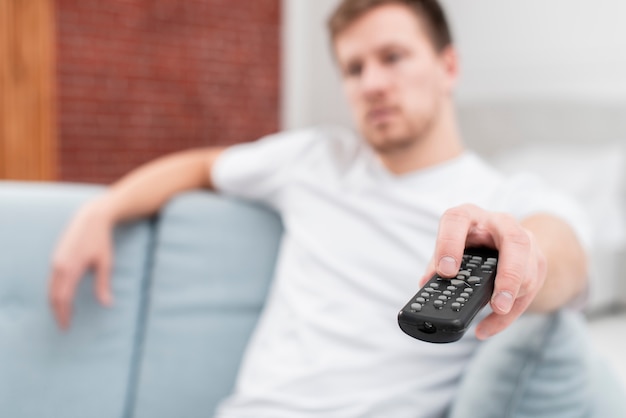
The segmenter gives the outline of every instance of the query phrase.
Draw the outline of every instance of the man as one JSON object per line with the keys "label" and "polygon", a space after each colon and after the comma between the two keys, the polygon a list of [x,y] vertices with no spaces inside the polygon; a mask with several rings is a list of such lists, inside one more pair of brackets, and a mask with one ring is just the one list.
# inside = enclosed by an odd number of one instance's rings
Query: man
{"label": "man", "polygon": [[[112,227],[118,222],[154,213],[177,192],[203,187],[264,202],[279,211],[286,227],[275,279],[264,311],[243,362],[235,391],[218,412],[224,417],[357,417],[441,416],[451,404],[463,369],[482,341],[504,330],[524,312],[553,312],[566,304],[585,288],[585,259],[576,207],[526,178],[505,179],[464,148],[456,124],[452,95],[458,72],[457,58],[442,10],[435,0],[344,0],[329,21],[333,48],[360,136],[339,128],[315,129],[278,134],[250,144],[188,151],[161,158],[129,174],[96,200],[83,207],[62,238],[55,255],[49,296],[60,327],[69,327],[73,295],[78,281],[85,269],[96,269],[96,294],[104,305],[112,304],[109,280]],[[486,245],[500,249],[500,263],[489,311],[482,316],[477,327],[457,343],[445,345],[423,343],[403,335],[395,322],[395,313],[417,289],[416,274],[455,276],[465,246]]]}

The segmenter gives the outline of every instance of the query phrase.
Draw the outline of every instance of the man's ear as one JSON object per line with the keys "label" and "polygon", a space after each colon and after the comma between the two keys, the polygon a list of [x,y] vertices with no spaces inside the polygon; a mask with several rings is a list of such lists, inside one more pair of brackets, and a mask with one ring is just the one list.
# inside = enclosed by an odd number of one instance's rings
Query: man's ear
{"label": "man's ear", "polygon": [[442,72],[442,77],[446,80],[444,84],[449,93],[452,93],[456,86],[457,85],[460,71],[459,59],[456,48],[450,45],[444,48],[439,54]]}

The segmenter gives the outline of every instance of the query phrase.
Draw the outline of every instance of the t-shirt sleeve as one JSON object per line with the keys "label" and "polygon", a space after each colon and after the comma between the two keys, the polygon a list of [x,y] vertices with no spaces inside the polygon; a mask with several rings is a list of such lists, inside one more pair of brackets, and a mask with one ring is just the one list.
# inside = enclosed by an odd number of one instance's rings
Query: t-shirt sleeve
{"label": "t-shirt sleeve", "polygon": [[226,194],[260,201],[275,208],[279,205],[282,193],[293,178],[294,171],[319,139],[313,130],[302,131],[274,134],[249,143],[239,144],[229,147],[221,153],[213,166],[211,174],[213,184],[218,191]]}
{"label": "t-shirt sleeve", "polygon": [[557,189],[549,186],[538,177],[530,174],[517,174],[504,182],[498,194],[496,206],[498,210],[510,213],[520,220],[539,213],[547,213],[558,217],[568,223],[574,231],[583,247],[589,251],[592,245],[592,230],[589,218],[579,202]]}

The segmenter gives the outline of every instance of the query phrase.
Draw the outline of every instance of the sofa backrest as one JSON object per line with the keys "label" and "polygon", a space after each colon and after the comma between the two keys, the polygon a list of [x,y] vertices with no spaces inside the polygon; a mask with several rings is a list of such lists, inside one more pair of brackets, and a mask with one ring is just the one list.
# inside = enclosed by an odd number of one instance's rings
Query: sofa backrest
{"label": "sofa backrest", "polygon": [[256,205],[207,193],[188,193],[173,200],[160,215],[156,235],[150,298],[147,308],[144,343],[139,368],[136,402],[133,416],[137,418],[184,417],[210,417],[217,403],[231,391],[242,354],[263,304],[274,268],[275,257],[282,233],[281,223],[277,215]]}

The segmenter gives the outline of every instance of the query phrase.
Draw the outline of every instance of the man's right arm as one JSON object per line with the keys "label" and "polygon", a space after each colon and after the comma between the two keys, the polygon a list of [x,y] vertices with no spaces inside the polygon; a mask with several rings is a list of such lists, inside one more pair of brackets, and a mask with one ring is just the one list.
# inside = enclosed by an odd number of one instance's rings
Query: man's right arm
{"label": "man's right arm", "polygon": [[214,188],[211,176],[211,167],[224,148],[207,148],[180,152],[159,158],[136,169],[112,185],[107,193],[99,199],[98,203],[108,212],[114,222],[124,221],[135,218],[149,215],[156,212],[173,196],[183,191],[202,188]]}
{"label": "man's right arm", "polygon": [[224,149],[216,147],[179,152],[158,159],[136,169],[112,185],[105,193],[81,207],[61,237],[53,256],[49,290],[49,296],[54,315],[60,327],[65,329],[69,327],[74,296],[79,281],[88,269],[93,269],[96,277],[95,287],[96,297],[105,306],[111,305],[113,299],[110,288],[110,271],[112,263],[112,230],[116,223],[150,215],[156,212],[174,195],[188,190],[204,188],[214,189],[211,173],[214,162]]}

